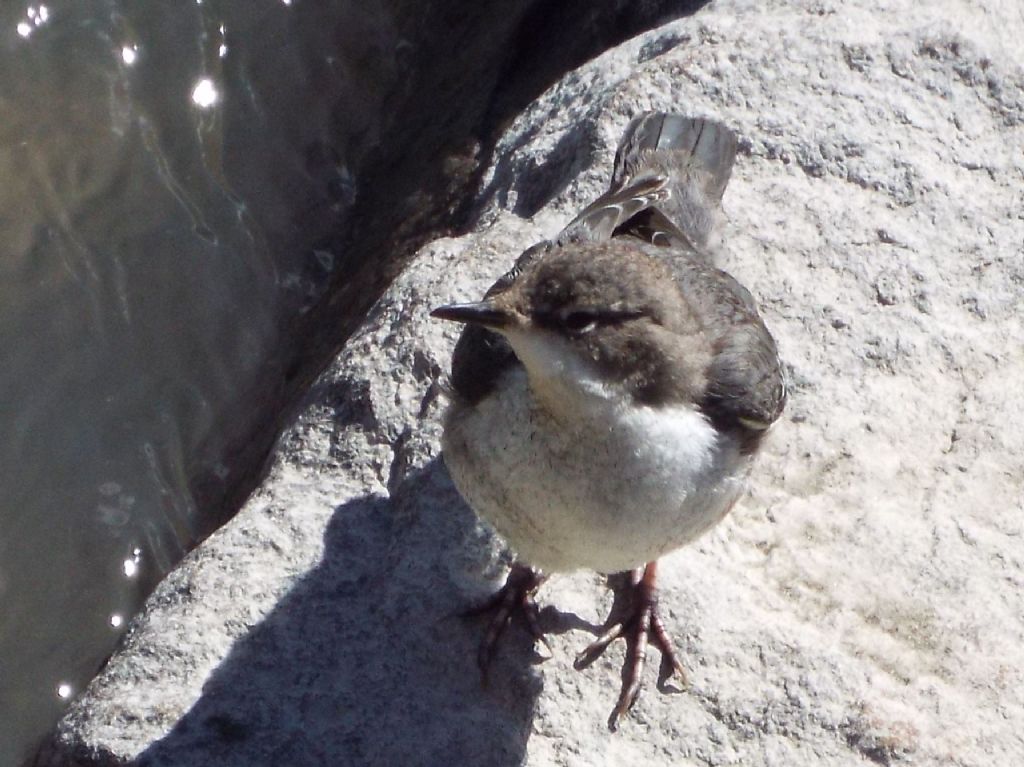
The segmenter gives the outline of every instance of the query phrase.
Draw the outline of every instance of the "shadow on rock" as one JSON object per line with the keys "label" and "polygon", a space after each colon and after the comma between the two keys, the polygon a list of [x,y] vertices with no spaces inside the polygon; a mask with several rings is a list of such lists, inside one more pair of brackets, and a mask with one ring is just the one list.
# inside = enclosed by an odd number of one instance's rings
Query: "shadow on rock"
{"label": "shadow on rock", "polygon": [[390,498],[364,495],[337,508],[326,531],[324,557],[234,649],[206,683],[201,698],[167,736],[140,755],[139,765],[290,765],[411,765],[466,764],[517,765],[523,761],[541,681],[532,667],[530,640],[513,626],[502,645],[488,688],[482,689],[474,660],[481,626],[452,617],[472,598],[455,586],[462,563],[470,561],[473,536],[479,536],[473,515],[458,497],[442,463],[435,458],[421,470],[410,473]]}

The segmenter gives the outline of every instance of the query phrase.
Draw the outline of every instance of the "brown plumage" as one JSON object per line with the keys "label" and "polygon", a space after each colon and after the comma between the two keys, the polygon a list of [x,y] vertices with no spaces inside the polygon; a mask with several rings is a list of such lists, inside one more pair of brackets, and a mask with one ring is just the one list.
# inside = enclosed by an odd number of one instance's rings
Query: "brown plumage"
{"label": "brown plumage", "polygon": [[[452,398],[444,436],[445,459],[462,494],[504,534],[529,564],[557,569],[638,567],[623,587],[633,595],[625,614],[609,619],[609,630],[578,657],[586,666],[621,634],[629,644],[622,691],[608,723],[611,728],[636,700],[648,640],[655,642],[669,668],[683,674],[655,606],[656,557],[702,534],[729,512],[764,433],[782,412],[787,394],[776,346],[747,290],[713,263],[721,201],[735,157],[736,136],[718,122],[648,113],[631,122],[619,147],[609,190],[580,213],[555,239],[530,247],[478,303],[440,307],[433,315],[467,324],[452,356]],[[495,643],[514,608],[533,612],[530,597],[543,578],[538,571],[517,563],[503,589],[486,605],[496,613],[478,660],[485,672]],[[527,626],[541,639],[535,618]]]}

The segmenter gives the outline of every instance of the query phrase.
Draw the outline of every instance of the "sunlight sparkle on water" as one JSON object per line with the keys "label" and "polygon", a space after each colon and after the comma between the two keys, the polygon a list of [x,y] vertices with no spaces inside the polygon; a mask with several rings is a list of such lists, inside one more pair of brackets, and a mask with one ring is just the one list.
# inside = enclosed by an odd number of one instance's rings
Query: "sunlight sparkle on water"
{"label": "sunlight sparkle on water", "polygon": [[62,699],[66,699],[70,697],[72,693],[72,689],[71,685],[65,682],[63,682],[58,685],[57,690],[57,695]]}
{"label": "sunlight sparkle on water", "polygon": [[133,65],[137,59],[137,47],[134,45],[126,45],[122,47],[121,54],[123,62],[127,65]]}
{"label": "sunlight sparkle on water", "polygon": [[115,628],[119,628],[123,623],[123,617],[118,614],[111,614],[109,621],[111,626]]}
{"label": "sunlight sparkle on water", "polygon": [[194,87],[191,96],[193,103],[202,108],[208,108],[215,104],[219,99],[219,94],[213,82],[210,78],[201,78]]}
{"label": "sunlight sparkle on water", "polygon": [[39,5],[38,7],[30,6],[26,9],[26,14],[29,20],[20,22],[16,25],[16,30],[19,35],[24,38],[28,38],[36,28],[47,22],[49,18],[50,12],[46,5]]}
{"label": "sunlight sparkle on water", "polygon": [[133,549],[132,557],[124,560],[122,564],[123,570],[126,576],[130,578],[134,577],[138,572],[139,568],[139,564],[141,557],[141,550],[137,547]]}

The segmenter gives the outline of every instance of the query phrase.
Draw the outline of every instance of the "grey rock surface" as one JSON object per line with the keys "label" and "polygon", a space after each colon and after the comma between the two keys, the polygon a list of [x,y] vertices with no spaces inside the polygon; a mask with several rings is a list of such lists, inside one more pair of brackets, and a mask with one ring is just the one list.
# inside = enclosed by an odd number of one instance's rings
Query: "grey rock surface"
{"label": "grey rock surface", "polygon": [[[1024,74],[1020,67],[1024,14],[1013,2],[805,2],[723,2],[623,45],[565,77],[510,125],[482,188],[479,231],[425,246],[310,393],[306,409],[285,435],[268,478],[239,515],[200,547],[159,587],[120,651],[65,719],[40,764],[255,765],[387,764],[590,765],[1012,765],[1024,763],[1024,401],[1017,392],[1024,375]],[[750,493],[715,532],[663,561],[662,606],[690,679],[676,695],[648,688],[616,735],[604,729],[619,683],[622,646],[582,673],[572,670],[572,656],[588,642],[611,602],[600,576],[585,572],[551,579],[538,595],[555,654],[540,664],[524,630],[510,631],[487,689],[481,689],[473,659],[482,626],[451,616],[498,584],[511,557],[457,496],[438,455],[440,386],[457,330],[426,315],[438,303],[477,298],[525,246],[554,233],[606,185],[616,141],[629,117],[648,108],[715,116],[741,134],[740,156],[723,204],[728,218],[721,264],[752,289],[789,365],[792,399],[755,469]]]}

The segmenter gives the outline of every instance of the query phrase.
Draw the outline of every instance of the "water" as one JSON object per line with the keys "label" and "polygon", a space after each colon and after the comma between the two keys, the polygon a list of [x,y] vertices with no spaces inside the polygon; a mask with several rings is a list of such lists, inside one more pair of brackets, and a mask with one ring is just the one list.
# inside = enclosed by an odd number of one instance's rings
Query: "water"
{"label": "water", "polygon": [[[267,416],[253,403],[272,404],[284,361],[282,327],[317,301],[338,259],[323,243],[341,224],[355,192],[345,161],[373,141],[373,106],[388,93],[373,70],[355,88],[335,52],[342,3],[323,3],[298,15],[288,2],[155,3],[67,0],[42,4],[4,3],[0,7],[0,765],[15,764],[99,668],[150,588],[204,531],[203,506],[230,491],[236,446]],[[388,71],[386,55],[365,66]],[[364,43],[386,45],[379,32]]]}

